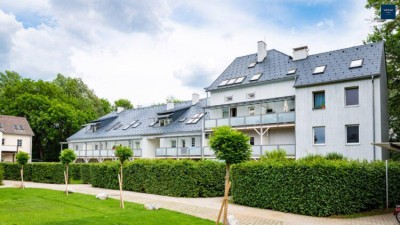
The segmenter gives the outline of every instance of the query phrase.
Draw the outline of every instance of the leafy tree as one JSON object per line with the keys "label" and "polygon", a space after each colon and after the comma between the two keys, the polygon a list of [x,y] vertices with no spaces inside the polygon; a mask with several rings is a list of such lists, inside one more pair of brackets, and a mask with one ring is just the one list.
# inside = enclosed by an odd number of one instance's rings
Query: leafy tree
{"label": "leafy tree", "polygon": [[226,164],[225,191],[224,198],[218,218],[217,223],[218,224],[223,209],[224,211],[223,224],[226,225],[227,223],[228,200],[228,196],[230,185],[229,179],[230,169],[230,165],[240,163],[246,161],[250,158],[251,154],[251,147],[249,143],[250,138],[242,132],[235,130],[230,127],[226,126],[222,126],[214,129],[209,141],[211,147],[216,155],[217,159],[224,160]]}
{"label": "leafy tree", "polygon": [[66,195],[68,195],[68,179],[69,164],[73,162],[76,158],[76,155],[73,150],[69,149],[63,149],[65,150],[61,151],[59,158],[61,163],[64,165],[65,165],[66,169],[64,172],[65,177],[66,191]]}
{"label": "leafy tree", "polygon": [[166,99],[166,103],[180,103],[184,101],[182,100],[180,100],[173,96],[168,96]]}
{"label": "leafy tree", "polygon": [[118,158],[120,162],[120,172],[118,178],[119,176],[120,194],[120,207],[123,208],[124,208],[124,204],[122,196],[123,178],[123,165],[126,160],[133,156],[132,150],[128,147],[124,146],[117,146],[115,152],[115,156],[118,157]]}
{"label": "leafy tree", "polygon": [[24,165],[26,165],[28,163],[29,159],[29,154],[25,152],[20,151],[20,152],[17,153],[16,156],[17,163],[21,166],[21,188],[24,189],[24,178],[23,180]]}
{"label": "leafy tree", "polygon": [[126,109],[132,109],[133,107],[132,103],[127,99],[119,99],[115,101],[114,104],[114,108],[116,109],[118,107],[122,107]]}
{"label": "leafy tree", "polygon": [[400,141],[400,109],[399,105],[400,101],[400,10],[400,1],[396,0],[368,0],[365,7],[374,9],[376,18],[380,18],[380,8],[382,4],[392,4],[397,6],[397,14],[395,20],[387,20],[375,26],[372,34],[368,35],[366,43],[382,41],[385,41],[385,48],[388,82],[388,88],[389,94],[388,99],[389,121],[389,125],[391,130],[390,137],[390,141]]}

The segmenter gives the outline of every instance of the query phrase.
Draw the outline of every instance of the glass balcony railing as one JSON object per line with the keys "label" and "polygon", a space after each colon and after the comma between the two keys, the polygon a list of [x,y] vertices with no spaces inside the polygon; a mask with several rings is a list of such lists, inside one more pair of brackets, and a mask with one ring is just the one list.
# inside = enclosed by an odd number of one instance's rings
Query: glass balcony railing
{"label": "glass balcony railing", "polygon": [[180,147],[178,148],[157,148],[156,151],[156,157],[196,157],[194,156],[201,157],[202,152],[200,147]]}
{"label": "glass balcony railing", "polygon": [[[90,157],[94,157],[109,158],[115,157],[115,153],[114,155],[115,150],[109,149],[103,149],[101,150],[75,150],[75,154],[76,154],[78,158]],[[142,157],[142,150],[140,149],[134,149],[133,151],[134,157]]]}
{"label": "glass balcony railing", "polygon": [[281,113],[276,113],[266,114],[251,116],[235,117],[227,118],[213,119],[209,119],[205,121],[205,129],[209,129],[214,127],[225,126],[223,125],[235,127],[246,126],[263,125],[278,124],[291,123],[295,123],[295,112],[285,112]]}

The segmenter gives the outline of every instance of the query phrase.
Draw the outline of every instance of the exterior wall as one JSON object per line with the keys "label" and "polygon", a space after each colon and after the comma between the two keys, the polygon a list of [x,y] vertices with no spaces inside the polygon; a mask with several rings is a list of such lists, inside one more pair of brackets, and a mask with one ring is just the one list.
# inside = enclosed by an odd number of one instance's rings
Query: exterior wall
{"label": "exterior wall", "polygon": [[[7,147],[13,148],[17,149],[17,141],[18,139],[22,140],[22,146],[18,147],[18,151],[22,151],[28,153],[30,157],[30,161],[32,157],[32,140],[31,136],[16,135],[8,134],[2,134],[2,140],[4,137],[5,141],[4,146],[0,146],[2,151],[7,151]],[[2,161],[6,161],[11,162],[13,161],[12,156],[12,154],[4,154],[1,158]],[[15,154],[17,153],[16,151]]]}
{"label": "exterior wall", "polygon": [[177,137],[160,138],[160,147],[163,148],[171,148],[172,146],[171,140],[172,142],[173,140],[177,141],[177,147],[183,147],[182,144],[182,140],[185,140],[185,147],[192,147],[192,138],[195,138],[195,146],[193,147],[200,147],[201,145],[201,137],[199,136],[191,136],[187,137],[181,137],[175,138]]}
{"label": "exterior wall", "polygon": [[[379,80],[380,80],[380,89],[378,90],[380,95],[380,104],[378,108],[378,113],[376,114],[376,118],[381,118],[381,142],[388,142],[389,140],[389,124],[388,103],[388,86],[385,57],[382,57],[382,64],[381,73],[382,75]],[[376,147],[376,149],[378,149],[382,151],[382,159],[388,159],[389,157],[389,151],[387,150],[381,149],[380,147]]]}
{"label": "exterior wall", "polygon": [[[265,84],[252,86],[253,87],[246,87],[238,89],[231,89],[220,91],[213,91],[209,100],[209,106],[222,105],[222,104],[233,103],[265,99],[275,98],[280,97],[291,96],[295,95],[295,89],[293,88],[294,80],[288,80],[290,81],[273,82]],[[255,93],[255,98],[251,99],[247,99],[247,93]],[[228,102],[224,101],[226,96],[231,96],[233,97],[232,101]]]}
{"label": "exterior wall", "polygon": [[[373,142],[372,103],[372,83],[370,79],[355,81],[330,84],[317,86],[300,88],[296,89],[296,158],[302,158],[309,154],[325,154],[331,152],[338,152],[351,159],[361,159],[374,160],[373,146],[370,144]],[[345,87],[359,86],[359,106],[345,106]],[[359,124],[359,144],[346,144],[346,125]],[[313,145],[313,133],[312,128],[316,126],[325,126],[325,144],[317,145]],[[326,109],[319,109],[313,110],[313,92],[325,90],[325,103]],[[378,77],[375,80],[375,111],[379,111],[381,106],[380,98],[380,81]],[[377,118],[381,115],[376,114],[375,127],[376,142],[381,142],[381,120]],[[376,159],[381,159],[381,155],[377,154]]]}
{"label": "exterior wall", "polygon": [[155,154],[156,148],[160,146],[160,145],[159,141],[155,138],[150,138],[144,137],[142,140],[141,144],[142,150],[142,158],[155,158]]}

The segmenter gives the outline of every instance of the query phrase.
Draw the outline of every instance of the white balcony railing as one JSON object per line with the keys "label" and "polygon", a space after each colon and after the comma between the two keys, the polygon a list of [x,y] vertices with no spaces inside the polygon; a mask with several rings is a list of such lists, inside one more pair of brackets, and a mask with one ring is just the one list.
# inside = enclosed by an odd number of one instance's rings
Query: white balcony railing
{"label": "white balcony railing", "polygon": [[16,152],[17,152],[18,148],[18,146],[14,145],[16,146],[12,145],[4,145],[0,146],[1,151]]}
{"label": "white balcony railing", "polygon": [[[75,154],[76,154],[78,158],[92,157],[96,157],[109,158],[115,157],[115,150],[109,149],[105,149],[103,150],[75,150]],[[142,157],[142,150],[140,149],[134,149],[133,152],[134,157]]]}
{"label": "white balcony railing", "polygon": [[283,113],[275,113],[259,115],[252,116],[232,117],[228,118],[212,119],[207,119],[205,122],[205,128],[209,129],[210,128],[222,126],[227,125],[225,126],[239,127],[243,126],[266,125],[274,124],[295,123],[295,112],[285,112]]}

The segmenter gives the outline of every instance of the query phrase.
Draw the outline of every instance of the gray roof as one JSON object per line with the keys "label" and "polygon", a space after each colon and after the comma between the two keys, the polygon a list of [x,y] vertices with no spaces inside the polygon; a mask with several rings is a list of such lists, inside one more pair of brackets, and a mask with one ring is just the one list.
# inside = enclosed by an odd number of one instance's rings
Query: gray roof
{"label": "gray roof", "polygon": [[[253,54],[236,58],[214,82],[206,89],[207,91],[222,90],[228,88],[256,84],[278,80],[297,78],[294,86],[297,87],[314,85],[352,79],[360,79],[380,74],[384,48],[384,42],[374,43],[337,50],[313,55],[309,55],[306,59],[293,61],[291,56],[285,54],[274,49],[267,51],[267,58],[262,62],[257,64],[252,68],[248,68],[248,65],[253,62],[256,62],[257,54]],[[219,86],[222,81],[243,76],[246,76],[245,80],[239,84]],[[349,69],[350,62],[356,59],[363,59],[363,67]],[[323,65],[327,65],[325,72],[321,74],[317,74],[313,75],[314,68]],[[263,73],[258,81],[250,81],[253,75],[258,73]],[[295,74],[287,75],[287,72],[292,69],[297,69]]]}
{"label": "gray roof", "polygon": [[[103,138],[109,138],[129,136],[133,136],[160,135],[178,133],[186,133],[201,132],[202,128],[202,119],[195,124],[185,124],[193,115],[203,112],[203,108],[206,103],[206,99],[200,99],[199,103],[192,106],[192,101],[187,101],[180,103],[175,103],[175,110],[179,116],[166,126],[162,127],[157,125],[149,127],[157,119],[158,113],[166,113],[166,104],[140,108],[125,110],[120,113],[112,112],[91,122],[98,122],[102,123],[101,127],[94,132],[88,131],[85,127],[67,139],[67,141]],[[135,119],[142,123],[135,128],[131,127],[123,131],[124,127],[132,123]],[[106,131],[117,122],[119,122],[124,125],[115,130],[113,129]],[[181,122],[178,121],[183,118],[187,118],[185,121]],[[172,109],[167,111],[173,111]]]}
{"label": "gray roof", "polygon": [[34,134],[29,124],[29,123],[25,117],[21,117],[4,115],[0,115],[0,132],[6,134],[21,135],[34,136]]}

